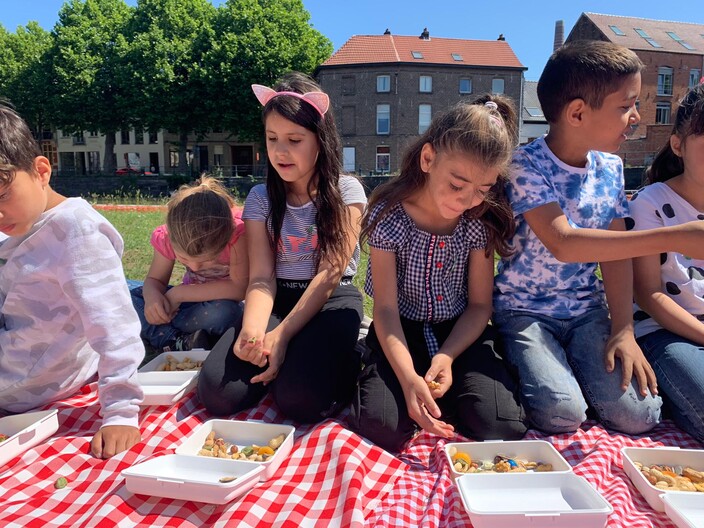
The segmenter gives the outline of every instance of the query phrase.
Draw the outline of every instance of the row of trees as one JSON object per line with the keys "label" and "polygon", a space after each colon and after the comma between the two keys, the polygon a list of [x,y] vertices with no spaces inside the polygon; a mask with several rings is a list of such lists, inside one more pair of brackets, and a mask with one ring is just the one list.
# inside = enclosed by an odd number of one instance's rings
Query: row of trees
{"label": "row of trees", "polygon": [[296,70],[310,73],[332,53],[332,43],[311,26],[301,0],[228,0],[216,8],[207,0],[139,0],[134,8],[121,0],[67,0],[59,12],[58,22],[49,33],[33,21],[11,33],[0,25],[0,96],[10,101],[39,135],[45,128],[57,128],[70,132],[86,130],[106,134],[106,145],[103,169],[107,172],[114,170],[113,154],[115,133],[128,126],[153,131],[164,129],[178,133],[184,173],[186,140],[189,133],[204,134],[214,130],[227,130],[245,140],[259,137],[261,127],[259,107],[249,87],[253,83],[270,85],[286,71]]}

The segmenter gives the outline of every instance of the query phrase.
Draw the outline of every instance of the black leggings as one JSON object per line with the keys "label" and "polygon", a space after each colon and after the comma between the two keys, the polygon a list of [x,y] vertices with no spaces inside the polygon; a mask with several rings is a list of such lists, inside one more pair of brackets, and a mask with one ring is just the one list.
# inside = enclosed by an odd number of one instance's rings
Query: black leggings
{"label": "black leggings", "polygon": [[[495,350],[496,333],[490,324],[478,339],[466,350],[455,359],[452,365],[453,382],[449,391],[437,402],[443,414],[443,420],[456,423],[458,431],[463,435],[477,440],[498,439],[510,440],[522,438],[527,429],[527,419],[519,403],[516,380],[512,377],[505,363]],[[408,415],[406,401],[400,384],[381,347],[372,323],[367,340],[373,354],[360,377],[358,391],[353,401],[350,427],[354,430],[388,451],[399,452],[417,429],[417,425]],[[430,367],[431,359],[426,346],[422,323],[401,318],[402,326],[412,358],[415,371],[423,377]],[[443,343],[453,328],[456,321],[450,320],[431,326],[439,344]]]}
{"label": "black leggings", "polygon": [[[240,328],[228,331],[213,349],[203,366],[198,380],[198,393],[200,400],[210,413],[220,416],[230,415],[255,406],[269,390],[275,402],[285,416],[301,423],[314,423],[337,413],[351,401],[360,367],[360,356],[355,350],[361,321],[363,316],[362,297],[358,289],[352,284],[345,284],[337,287],[321,310],[289,342],[284,361],[275,380],[265,387],[262,383],[251,384],[249,379],[267,369],[237,358],[231,350]],[[300,287],[290,287],[291,282],[277,281],[277,292],[267,331],[277,327],[294,306],[305,290]]]}

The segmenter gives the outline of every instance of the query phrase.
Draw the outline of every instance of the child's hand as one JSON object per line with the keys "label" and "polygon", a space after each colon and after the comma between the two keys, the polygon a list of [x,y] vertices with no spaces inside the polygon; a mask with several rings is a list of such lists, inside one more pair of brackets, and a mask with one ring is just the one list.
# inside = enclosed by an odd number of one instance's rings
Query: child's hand
{"label": "child's hand", "polygon": [[269,365],[266,370],[251,379],[251,383],[256,383],[261,382],[266,385],[275,379],[284,360],[288,344],[288,340],[284,339],[276,328],[270,332],[266,334],[262,343],[262,351],[267,357]]}
{"label": "child's hand", "polygon": [[431,365],[424,378],[430,390],[431,395],[434,399],[438,399],[446,394],[452,384],[452,358],[441,352],[432,357]]}
{"label": "child's hand", "polygon": [[440,420],[441,412],[431,394],[425,379],[414,373],[410,380],[401,383],[407,406],[407,410],[410,417],[421,427],[426,431],[447,438],[452,436],[454,429],[451,425]]}
{"label": "child's hand", "polygon": [[165,292],[165,296],[169,303],[170,307],[171,319],[176,314],[182,301],[180,295],[182,286],[174,286]]}
{"label": "child's hand", "polygon": [[145,299],[145,317],[148,322],[153,325],[169,323],[175,314],[175,311],[172,309],[171,304],[167,297],[163,295],[159,295],[155,298],[149,300]]}
{"label": "child's hand", "polygon": [[233,353],[240,359],[251,363],[260,367],[264,367],[267,363],[269,355],[264,352],[263,345],[264,334],[256,332],[243,328],[233,345]]}
{"label": "child's hand", "polygon": [[633,377],[635,377],[642,395],[647,397],[649,390],[652,395],[658,395],[656,376],[652,368],[642,352],[631,332],[622,332],[611,336],[607,343],[606,348],[605,362],[607,372],[612,373],[615,367],[615,357],[621,358],[622,374],[622,390],[626,390],[630,384]]}
{"label": "child's hand", "polygon": [[114,425],[112,426],[104,426],[96,433],[91,442],[91,454],[97,458],[101,458],[106,459],[129,449],[141,441],[140,429],[130,426]]}

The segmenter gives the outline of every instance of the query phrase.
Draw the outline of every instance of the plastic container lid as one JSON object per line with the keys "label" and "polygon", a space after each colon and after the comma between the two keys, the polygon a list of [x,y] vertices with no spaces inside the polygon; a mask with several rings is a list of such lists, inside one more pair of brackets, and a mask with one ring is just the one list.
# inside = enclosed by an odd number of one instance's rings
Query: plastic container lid
{"label": "plastic container lid", "polygon": [[[132,493],[215,504],[224,504],[233,500],[253,488],[259,481],[259,476],[264,470],[263,465],[242,461],[232,461],[224,465],[222,460],[213,458],[198,458],[172,454],[156,457],[123,470],[121,474],[125,478],[126,489]],[[233,481],[224,482],[220,480],[235,477]]]}
{"label": "plastic container lid", "polygon": [[0,466],[4,465],[16,456],[21,455],[29,449],[37,445],[57,431],[59,426],[57,410],[49,410],[32,412],[8,416],[0,418],[0,434],[10,437],[4,441],[0,443]]}
{"label": "plastic container lid", "polygon": [[514,528],[548,526],[561,526],[573,528],[601,528],[605,526],[609,515],[613,512],[612,506],[584,479],[570,472],[552,473],[511,473],[507,474],[485,473],[465,474],[458,478],[456,482],[464,505],[474,528]]}
{"label": "plastic container lid", "polygon": [[[293,446],[295,428],[289,425],[266,423],[252,420],[243,421],[215,419],[207,421],[196,428],[192,434],[188,436],[176,450],[176,454],[194,457],[198,460],[207,460],[212,458],[198,455],[209,433],[214,430],[216,438],[222,438],[227,442],[236,445],[240,448],[254,444],[261,446],[266,446],[274,438],[282,434],[286,435],[283,442],[272,456],[265,462],[256,462],[265,469],[260,475],[262,481],[271,478],[285,459],[289,454]],[[235,461],[217,458],[222,465]]]}
{"label": "plastic container lid", "polygon": [[667,493],[662,495],[665,512],[675,525],[679,528],[704,528],[704,497],[702,493],[694,492],[686,493]]}

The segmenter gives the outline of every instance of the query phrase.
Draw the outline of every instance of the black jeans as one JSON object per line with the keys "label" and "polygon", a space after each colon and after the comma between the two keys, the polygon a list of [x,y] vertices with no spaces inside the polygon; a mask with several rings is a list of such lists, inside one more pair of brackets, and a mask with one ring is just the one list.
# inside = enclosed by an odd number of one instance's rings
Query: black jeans
{"label": "black jeans", "polygon": [[[453,383],[449,391],[437,401],[445,421],[454,422],[460,434],[477,440],[498,439],[510,440],[522,438],[527,429],[527,420],[519,401],[516,381],[501,357],[497,354],[495,345],[497,334],[490,324],[478,339],[454,361],[452,367]],[[413,435],[418,427],[408,414],[405,398],[400,384],[381,347],[372,323],[366,343],[372,350],[370,361],[361,373],[357,393],[352,405],[351,428],[378,445],[392,452],[398,452]],[[401,318],[402,326],[411,354],[415,370],[419,375],[424,376],[430,366],[431,361],[423,334],[423,323]],[[443,343],[454,327],[456,319],[431,325],[439,344]]]}
{"label": "black jeans", "polygon": [[[302,423],[314,423],[337,413],[350,402],[361,365],[359,355],[355,350],[361,321],[363,316],[362,297],[358,289],[346,280],[334,291],[322,309],[290,340],[284,361],[275,380],[265,387],[262,383],[250,384],[250,379],[266,369],[237,358],[232,351],[232,346],[240,330],[228,331],[213,349],[203,366],[198,380],[198,393],[200,400],[211,414],[222,416],[233,414],[256,405],[269,390],[277,406],[287,417]],[[267,331],[274,329],[292,309],[305,290],[291,281],[277,281],[277,292],[272,313],[267,326]]]}

